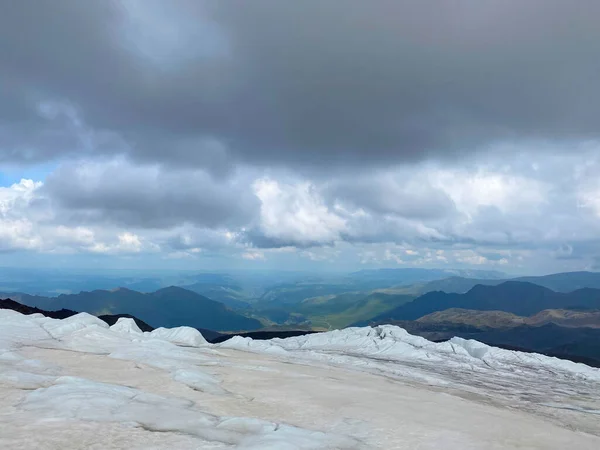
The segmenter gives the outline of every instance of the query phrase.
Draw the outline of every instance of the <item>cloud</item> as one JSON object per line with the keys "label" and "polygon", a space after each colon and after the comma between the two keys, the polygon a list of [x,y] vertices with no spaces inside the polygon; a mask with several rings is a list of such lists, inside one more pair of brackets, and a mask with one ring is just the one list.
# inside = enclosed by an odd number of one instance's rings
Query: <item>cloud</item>
{"label": "cloud", "polygon": [[242,253],[241,257],[244,259],[253,261],[262,260],[266,260],[265,255],[263,251],[255,250],[251,250],[243,253]]}
{"label": "cloud", "polygon": [[548,195],[550,188],[544,181],[525,177],[512,173],[508,174],[492,170],[479,169],[474,173],[464,170],[438,170],[431,174],[430,178],[435,186],[444,191],[460,211],[470,215],[476,212],[480,208],[491,207],[496,208],[504,213],[509,212],[529,210],[542,205],[548,201]]}
{"label": "cloud", "polygon": [[600,106],[598,2],[570,3],[557,0],[474,2],[467,0],[444,4],[349,0],[345,3],[257,1],[241,5],[226,2],[131,0],[85,3],[68,0],[50,3],[5,2],[0,9],[0,163],[14,174],[35,173],[26,180],[0,188],[0,251],[162,256],[199,259],[220,256],[236,261],[265,258],[264,265],[293,260],[312,264],[467,265],[573,268],[593,267],[600,249],[597,233],[600,217],[600,170],[598,118]]}
{"label": "cloud", "polygon": [[508,264],[508,259],[505,257],[499,257],[495,254],[484,254],[471,250],[466,250],[462,251],[454,252],[454,257],[457,262],[463,263],[469,265],[504,265]]}
{"label": "cloud", "polygon": [[436,219],[450,215],[455,211],[455,205],[447,193],[431,184],[427,179],[423,179],[422,172],[417,173],[413,170],[398,168],[394,170],[371,172],[351,177],[343,177],[333,180],[327,184],[324,194],[331,202],[335,201],[347,207],[369,211],[378,214],[389,214],[407,218],[412,218],[425,220]]}
{"label": "cloud", "polygon": [[293,184],[286,184],[267,178],[260,178],[253,185],[255,194],[261,202],[259,231],[264,235],[265,241],[271,241],[273,246],[283,246],[293,245],[303,247],[317,245],[330,244],[339,239],[346,226],[345,220],[329,210],[318,193],[310,183],[304,182]]}
{"label": "cloud", "polygon": [[144,241],[137,235],[131,232],[111,229],[107,230],[96,230],[82,226],[67,226],[57,222],[57,211],[50,209],[43,198],[43,183],[25,179],[8,187],[0,188],[0,252],[25,250],[52,253],[64,253],[83,252],[109,254],[127,254],[154,251],[158,251],[158,246]]}
{"label": "cloud", "polygon": [[249,189],[248,180],[234,178],[216,179],[203,170],[173,170],[155,165],[135,165],[121,158],[106,161],[73,163],[65,165],[49,176],[44,189],[45,193],[77,223],[94,223],[105,222],[142,228],[160,228],[171,227],[188,223],[209,228],[242,226],[252,219],[258,202]]}
{"label": "cloud", "polygon": [[34,224],[28,218],[24,217],[23,212],[26,211],[36,195],[36,191],[41,187],[41,183],[36,183],[31,180],[21,180],[21,182],[5,187],[0,187],[0,251],[8,251],[16,248],[25,249],[35,249],[40,247],[41,241],[34,228]]}
{"label": "cloud", "polygon": [[[134,254],[144,252],[152,252],[160,250],[155,244],[144,242],[140,237],[133,233],[129,232],[122,232],[104,239],[100,239],[97,232],[89,228],[81,227],[69,228],[60,226],[45,236],[49,238],[45,243],[47,247],[46,251],[54,253],[62,253],[81,252],[85,253],[114,255],[119,254]],[[49,244],[54,247],[48,247]]]}
{"label": "cloud", "polygon": [[135,234],[128,232],[124,232],[118,236],[118,248],[122,251],[138,253],[142,250],[143,245],[139,237]]}
{"label": "cloud", "polygon": [[[587,156],[563,156],[538,162],[535,170],[523,170],[522,161],[507,158],[494,164],[487,162],[460,169],[428,164],[413,166],[410,171],[395,167],[362,175],[355,185],[365,187],[364,193],[354,188],[349,175],[333,176],[326,180],[291,177],[289,173],[273,171],[268,177],[251,170],[218,180],[201,170],[135,164],[123,158],[62,164],[44,183],[25,180],[0,190],[3,249],[59,253],[122,254],[160,253],[170,258],[205,258],[216,256],[247,259],[300,258],[312,263],[350,261],[360,264],[433,266],[446,265],[520,266],[536,264],[577,269],[587,267],[600,251],[600,241],[597,237],[598,217],[594,209],[577,204],[581,194],[595,187],[596,165],[591,163],[584,172],[577,161],[594,161]],[[421,202],[417,209],[406,207]]]}
{"label": "cloud", "polygon": [[184,251],[194,253],[199,253],[201,249],[208,250],[219,250],[228,247],[232,247],[239,239],[239,233],[230,231],[225,229],[213,229],[198,227],[191,225],[182,225],[171,229],[165,230],[158,230],[155,234],[155,239],[162,242],[162,246],[178,251]]}
{"label": "cloud", "polygon": [[[49,100],[75,105],[88,129],[127,143],[130,158],[148,163],[208,166],[214,163],[204,153],[219,155],[215,170],[225,170],[235,164],[338,170],[343,168],[465,157],[499,141],[579,141],[599,138],[596,122],[600,106],[599,64],[600,34],[595,19],[600,11],[598,2],[585,2],[585,6],[554,0],[526,2],[511,0],[500,3],[461,1],[451,6],[424,3],[348,1],[341,5],[313,0],[290,3],[262,0],[246,5],[182,0],[171,2],[109,1],[83,7],[79,1],[67,0],[58,5],[35,4],[36,14],[30,14],[31,5],[5,4],[0,11],[0,50],[4,56],[0,97],[0,117],[7,128],[0,146],[1,160],[36,161],[86,151],[78,131],[40,113],[38,105]],[[114,144],[97,146],[93,152],[114,153]]]}

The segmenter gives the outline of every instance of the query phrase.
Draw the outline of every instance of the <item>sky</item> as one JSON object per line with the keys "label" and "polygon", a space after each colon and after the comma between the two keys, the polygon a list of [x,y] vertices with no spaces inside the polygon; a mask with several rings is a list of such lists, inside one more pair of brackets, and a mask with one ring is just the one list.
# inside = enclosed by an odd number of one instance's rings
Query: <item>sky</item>
{"label": "sky", "polygon": [[600,269],[600,26],[600,3],[594,0],[466,1],[439,2],[330,0],[228,2],[195,0],[55,1],[0,2],[0,265],[130,268],[345,270],[384,267],[437,267],[487,269],[531,274]]}

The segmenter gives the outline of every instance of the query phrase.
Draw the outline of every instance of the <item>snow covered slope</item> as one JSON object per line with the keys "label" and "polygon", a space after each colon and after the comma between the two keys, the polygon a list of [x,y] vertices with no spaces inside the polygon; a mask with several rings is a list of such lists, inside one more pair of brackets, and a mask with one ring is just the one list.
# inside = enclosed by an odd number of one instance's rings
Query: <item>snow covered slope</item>
{"label": "snow covered slope", "polygon": [[600,382],[600,369],[590,367],[586,365],[543,355],[506,350],[489,346],[480,342],[456,337],[447,342],[435,343],[420,337],[411,335],[404,329],[389,325],[374,327],[351,328],[284,339],[274,339],[266,341],[255,341],[237,336],[218,345],[222,348],[228,348],[280,354],[288,352],[305,353],[313,357],[322,357],[327,354],[335,362],[335,355],[352,356],[384,361],[404,361],[438,365],[443,364],[445,368],[461,368],[469,371],[480,368],[488,372],[492,372],[505,370],[511,373],[532,370],[537,373],[546,372],[570,378]]}
{"label": "snow covered slope", "polygon": [[600,371],[586,366],[537,355],[506,351],[459,339],[437,345],[396,327],[358,328],[270,341],[235,338],[218,345],[208,345],[199,332],[186,327],[142,333],[131,319],[120,319],[112,328],[93,316],[82,313],[62,321],[0,309],[0,448],[38,449],[120,448],[151,449],[241,448],[246,449],[321,449],[404,448],[408,449],[561,448],[600,449],[599,401]]}
{"label": "snow covered slope", "polygon": [[[249,449],[318,448],[322,446],[355,448],[355,441],[351,439],[250,418],[216,416],[206,412],[191,400],[160,396],[127,386],[99,382],[88,379],[64,375],[60,367],[24,358],[19,351],[24,345],[105,355],[110,358],[130,360],[167,370],[174,380],[197,390],[218,394],[225,392],[218,385],[218,381],[200,370],[198,366],[208,362],[208,357],[186,349],[207,344],[198,331],[190,328],[159,329],[149,333],[142,333],[131,319],[122,319],[110,328],[102,321],[84,312],[64,320],[49,319],[40,315],[26,316],[10,311],[0,310],[0,382],[2,397],[13,397],[18,401],[3,405],[2,413],[11,412],[10,416],[0,415],[0,426],[3,431],[0,440],[0,448],[27,448],[32,436],[9,436],[24,424],[37,422],[33,428],[44,427],[44,422],[61,423],[64,428],[70,427],[73,422],[118,424],[125,429],[133,427],[156,432],[179,433],[193,438],[193,448],[224,448],[232,446]],[[52,448],[82,448],[63,444]],[[174,441],[173,446],[156,448],[183,448]],[[41,448],[37,442],[28,448]],[[152,448],[145,444],[133,448]],[[164,436],[157,436],[157,443],[163,440]],[[55,433],[67,432],[60,428]],[[124,443],[121,448],[132,448]],[[172,341],[188,347],[179,347]]]}
{"label": "snow covered slope", "polygon": [[411,335],[403,329],[395,326],[385,325],[373,328],[369,327],[353,328],[291,338],[260,341],[237,337],[221,343],[218,347],[264,353],[295,360],[319,361],[334,365],[380,374],[399,380],[409,380],[447,389],[459,389],[461,394],[474,394],[508,407],[515,407],[550,417],[563,416],[557,409],[582,412],[587,416],[573,418],[572,426],[580,427],[583,423],[592,423],[600,419],[600,369],[569,361],[537,354],[506,350],[489,346],[480,342],[456,337],[447,342],[435,343],[420,337]]}

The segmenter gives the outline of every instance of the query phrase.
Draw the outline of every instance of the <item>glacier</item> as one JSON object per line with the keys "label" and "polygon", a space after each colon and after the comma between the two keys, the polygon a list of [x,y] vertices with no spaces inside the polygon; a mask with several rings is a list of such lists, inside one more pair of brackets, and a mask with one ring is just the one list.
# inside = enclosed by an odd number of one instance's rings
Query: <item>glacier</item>
{"label": "glacier", "polygon": [[61,320],[0,309],[0,447],[27,449],[171,449],[354,449],[387,448],[410,449],[561,449],[571,446],[580,449],[600,449],[600,369],[545,356],[500,349],[458,338],[435,344],[395,326],[354,328],[268,341],[237,337],[219,344],[209,344],[196,329],[185,327],[142,332],[132,319],[122,318],[111,327],[96,317],[83,313]]}

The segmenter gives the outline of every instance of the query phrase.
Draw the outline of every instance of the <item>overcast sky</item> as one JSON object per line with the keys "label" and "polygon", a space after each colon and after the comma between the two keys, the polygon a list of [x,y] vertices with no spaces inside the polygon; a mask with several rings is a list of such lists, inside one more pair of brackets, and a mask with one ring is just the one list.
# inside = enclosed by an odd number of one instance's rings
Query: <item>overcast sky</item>
{"label": "overcast sky", "polygon": [[80,1],[0,1],[0,264],[108,267],[333,269],[348,270],[376,267],[467,267],[533,274],[600,268],[600,1],[516,0],[451,1],[255,0],[250,2],[183,0]]}

